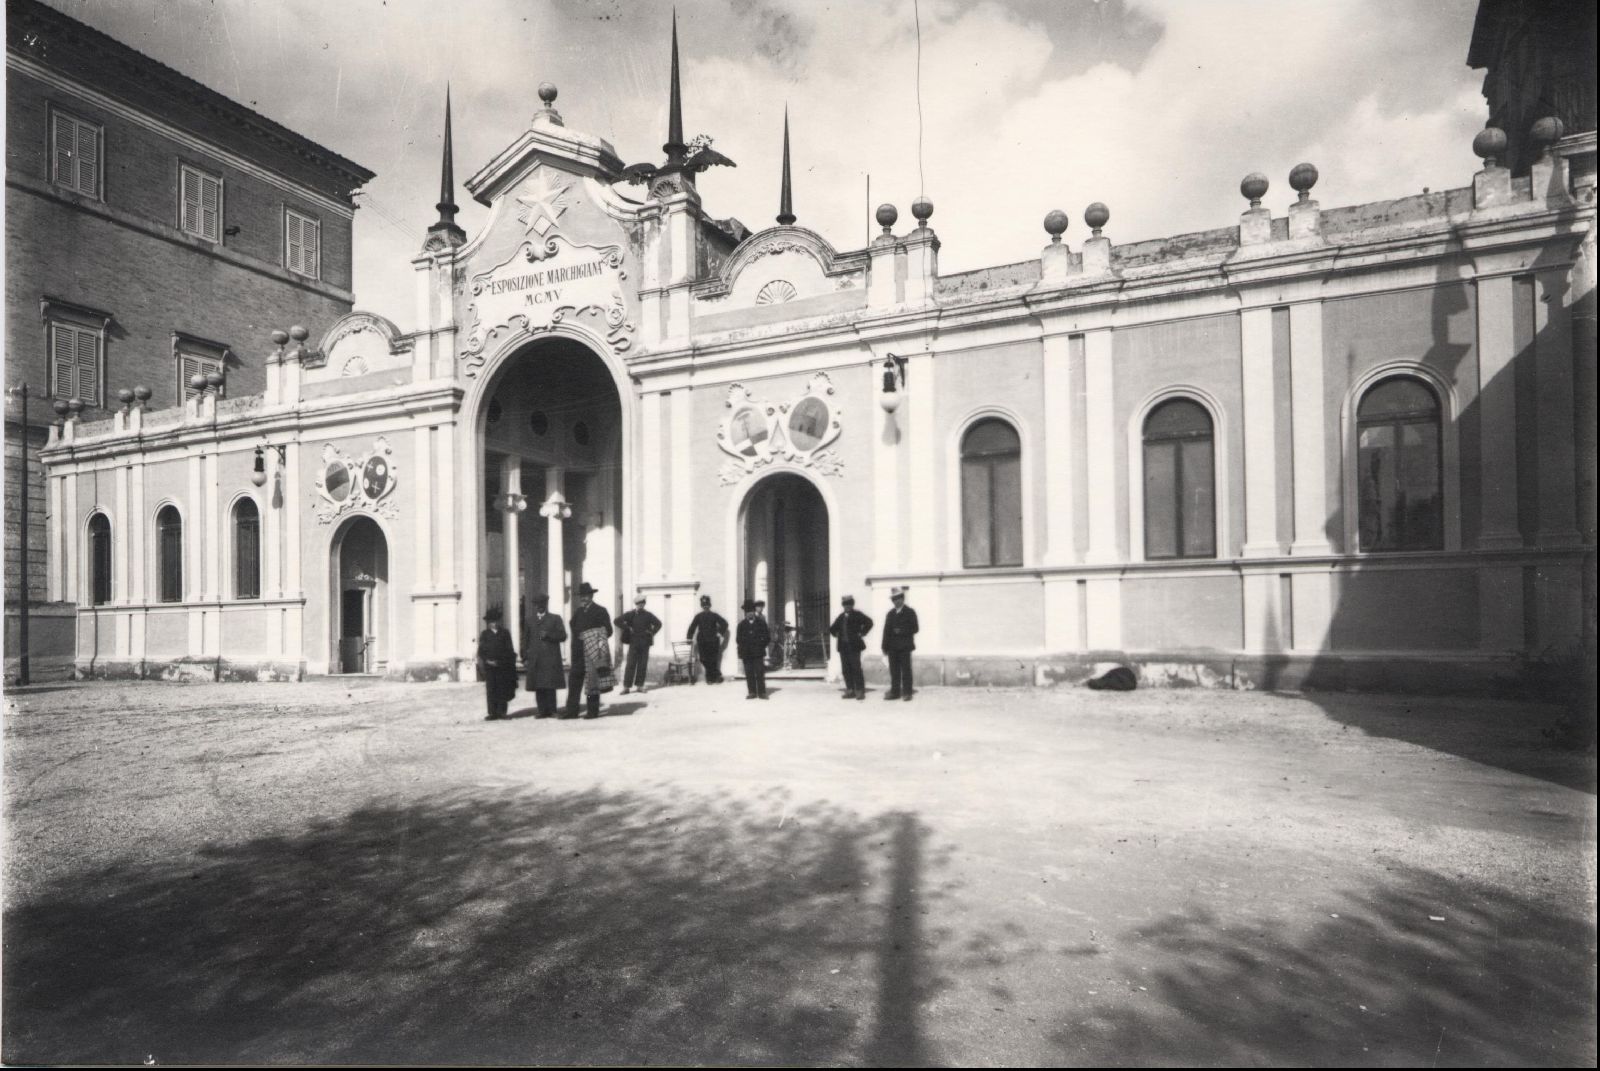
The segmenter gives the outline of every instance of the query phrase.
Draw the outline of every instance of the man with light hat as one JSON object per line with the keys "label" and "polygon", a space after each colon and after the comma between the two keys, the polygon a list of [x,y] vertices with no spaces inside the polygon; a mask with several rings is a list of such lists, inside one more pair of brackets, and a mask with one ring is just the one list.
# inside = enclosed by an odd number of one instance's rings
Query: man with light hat
{"label": "man with light hat", "polygon": [[830,627],[830,633],[836,639],[846,686],[845,699],[865,700],[864,677],[861,664],[861,654],[865,647],[864,637],[872,630],[873,622],[869,616],[855,609],[854,596],[846,595],[841,599],[842,611]]}
{"label": "man with light hat", "polygon": [[916,612],[905,604],[906,587],[893,587],[891,592],[892,607],[885,616],[882,638],[882,649],[888,659],[890,674],[890,691],[885,695],[886,700],[902,699],[908,702],[912,697],[913,690],[912,667],[912,653],[915,648],[914,637],[919,628]]}
{"label": "man with light hat", "polygon": [[636,596],[634,609],[620,615],[617,620],[623,646],[627,649],[622,694],[627,695],[631,689],[643,693],[647,676],[649,656],[654,637],[662,626],[661,620],[645,608],[646,596],[641,593]]}

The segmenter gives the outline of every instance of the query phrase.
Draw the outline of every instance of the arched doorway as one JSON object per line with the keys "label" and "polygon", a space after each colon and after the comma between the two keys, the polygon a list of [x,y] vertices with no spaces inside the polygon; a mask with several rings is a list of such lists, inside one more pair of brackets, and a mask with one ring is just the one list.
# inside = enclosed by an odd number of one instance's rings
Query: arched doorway
{"label": "arched doorway", "polygon": [[598,600],[615,608],[623,598],[623,408],[611,370],[596,352],[572,338],[552,337],[530,342],[501,364],[490,384],[478,418],[482,481],[479,557],[480,607],[501,609],[519,645],[523,620],[533,594],[548,593],[552,611],[565,614],[577,587],[587,581],[599,590]]}
{"label": "arched doorway", "polygon": [[744,596],[767,602],[766,616],[775,641],[786,641],[769,660],[772,669],[826,672],[831,648],[827,631],[830,620],[830,519],[824,498],[808,479],[794,473],[776,473],[761,480],[747,495],[740,524],[742,556],[740,575]]}
{"label": "arched doorway", "polygon": [[388,625],[390,620],[389,562],[387,540],[379,524],[369,516],[357,516],[347,519],[335,533],[330,558],[332,569],[330,620],[332,628],[331,673],[383,673],[387,668],[391,638]]}

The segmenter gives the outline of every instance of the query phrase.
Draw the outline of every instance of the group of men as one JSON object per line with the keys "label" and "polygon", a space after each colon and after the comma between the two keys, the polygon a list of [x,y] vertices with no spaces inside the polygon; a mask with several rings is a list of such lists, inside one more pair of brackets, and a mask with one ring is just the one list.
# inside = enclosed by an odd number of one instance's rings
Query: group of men
{"label": "group of men", "polygon": [[[579,588],[569,630],[559,614],[549,612],[549,595],[535,594],[522,639],[527,689],[536,695],[535,718],[599,718],[601,695],[616,686],[609,645],[614,629],[608,610],[593,601],[597,590],[585,581]],[[488,721],[509,717],[508,706],[517,689],[517,653],[498,607],[485,613],[485,628],[479,638],[478,667],[486,685]],[[892,608],[886,614],[880,645],[889,662],[891,685],[884,698],[910,700],[913,693],[911,658],[919,625],[915,611],[905,604],[905,588],[891,589]],[[747,699],[767,699],[766,663],[772,640],[762,601],[746,598],[733,640],[747,680]],[[829,628],[839,650],[846,689],[843,699],[865,700],[866,694],[861,656],[874,623],[848,594],[841,599],[842,610]],[[633,609],[618,616],[616,623],[626,650],[622,694],[645,691],[650,650],[663,622],[645,608],[646,597],[640,594]],[[722,684],[721,661],[730,637],[727,619],[713,611],[710,596],[700,596],[701,611],[691,621],[686,638],[693,644],[707,684]],[[561,647],[571,636],[571,667],[563,667]],[[567,692],[565,708],[557,713],[556,692],[565,683]],[[585,711],[579,714],[579,695],[585,698]]]}

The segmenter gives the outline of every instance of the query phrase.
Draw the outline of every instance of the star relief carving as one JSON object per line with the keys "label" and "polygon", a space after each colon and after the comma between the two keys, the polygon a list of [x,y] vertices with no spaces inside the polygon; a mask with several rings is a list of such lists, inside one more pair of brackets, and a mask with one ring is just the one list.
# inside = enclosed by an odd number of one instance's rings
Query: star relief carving
{"label": "star relief carving", "polygon": [[529,234],[545,241],[559,226],[559,220],[569,206],[566,196],[572,185],[563,181],[546,168],[541,170],[526,193],[516,198],[518,204],[522,206],[517,215],[518,220],[524,224]]}

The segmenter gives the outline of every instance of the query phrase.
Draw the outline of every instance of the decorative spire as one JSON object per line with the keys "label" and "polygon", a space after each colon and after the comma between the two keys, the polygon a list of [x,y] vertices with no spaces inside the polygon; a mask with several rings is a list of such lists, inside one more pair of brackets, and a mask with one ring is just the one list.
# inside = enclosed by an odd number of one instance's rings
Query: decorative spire
{"label": "decorative spire", "polygon": [[459,209],[454,200],[453,159],[450,88],[447,83],[446,108],[442,155],[440,200],[436,206],[439,213],[439,220],[429,227],[425,249],[432,250],[458,247],[466,242],[465,232],[455,223],[455,217]]}
{"label": "decorative spire", "polygon": [[667,142],[662,147],[667,156],[667,163],[669,167],[683,164],[686,146],[684,142],[681,101],[678,42],[676,24],[676,12],[674,7],[672,21],[671,44],[669,127]]}
{"label": "decorative spire", "polygon": [[776,218],[778,224],[788,226],[794,224],[796,220],[792,208],[791,176],[788,115],[786,105],[784,116],[784,130],[780,211]]}

